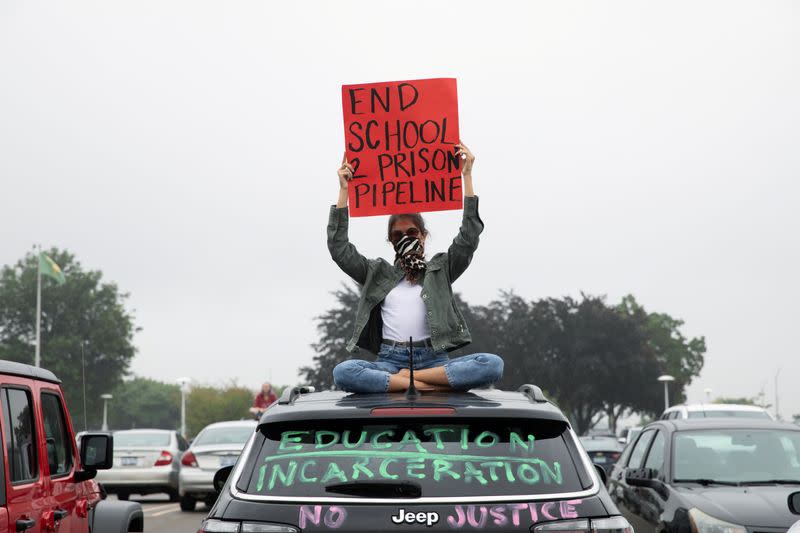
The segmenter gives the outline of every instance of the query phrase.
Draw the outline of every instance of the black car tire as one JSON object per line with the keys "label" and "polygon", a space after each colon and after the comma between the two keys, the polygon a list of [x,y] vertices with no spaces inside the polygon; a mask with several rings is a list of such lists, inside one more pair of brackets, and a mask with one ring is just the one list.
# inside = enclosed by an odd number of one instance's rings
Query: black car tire
{"label": "black car tire", "polygon": [[169,499],[170,502],[176,502],[180,501],[181,498],[177,490],[169,490],[167,492]]}
{"label": "black car tire", "polygon": [[117,499],[121,501],[128,501],[130,496],[130,493],[126,492],[118,492],[117,495]]}
{"label": "black car tire", "polygon": [[194,511],[197,503],[195,499],[187,495],[183,495],[185,496],[180,497],[180,509],[183,511]]}

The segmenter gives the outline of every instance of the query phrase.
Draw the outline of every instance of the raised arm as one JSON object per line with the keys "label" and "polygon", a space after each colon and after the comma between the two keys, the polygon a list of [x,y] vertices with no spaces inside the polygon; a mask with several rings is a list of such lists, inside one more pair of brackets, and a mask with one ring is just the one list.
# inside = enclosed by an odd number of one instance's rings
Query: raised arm
{"label": "raised arm", "polygon": [[345,156],[340,167],[337,172],[340,186],[338,199],[336,205],[331,206],[327,231],[327,240],[328,248],[332,258],[342,270],[359,284],[365,283],[368,269],[368,260],[358,252],[355,246],[348,239],[349,216],[348,209],[348,184],[353,175],[353,168],[347,161]]}
{"label": "raised arm", "polygon": [[483,229],[484,225],[478,214],[478,198],[474,193],[472,177],[472,169],[475,157],[469,149],[463,144],[456,145],[457,152],[462,158],[462,185],[465,193],[462,223],[459,232],[448,250],[448,263],[451,283],[460,277],[469,265],[473,255],[479,244],[479,236]]}

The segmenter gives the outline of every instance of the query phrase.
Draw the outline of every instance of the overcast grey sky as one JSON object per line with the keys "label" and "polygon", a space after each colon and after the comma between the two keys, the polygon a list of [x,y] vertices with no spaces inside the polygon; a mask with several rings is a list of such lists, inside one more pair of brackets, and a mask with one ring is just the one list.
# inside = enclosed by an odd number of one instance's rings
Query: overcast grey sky
{"label": "overcast grey sky", "polygon": [[[689,400],[701,401],[708,386],[715,396],[774,395],[774,376],[780,367],[781,411],[786,416],[800,412],[800,343],[798,339],[800,192],[800,11],[793,1],[447,2],[301,2],[172,0],[69,0],[65,1],[7,0],[0,2],[0,265],[15,262],[35,243],[66,248],[128,292],[139,326],[134,373],[169,381],[185,374],[200,382],[220,383],[230,378],[253,388],[266,377],[285,384],[295,381],[297,368],[310,362],[315,332],[313,317],[334,303],[329,292],[346,278],[328,258],[324,228],[337,192],[336,171],[343,148],[340,84],[433,77],[458,78],[461,136],[477,155],[474,173],[486,230],[473,264],[456,287],[470,303],[486,303],[504,288],[528,298],[605,293],[613,301],[630,292],[649,309],[685,319],[686,334],[707,336],[706,367],[689,391]],[[353,220],[351,238],[367,256],[392,255],[384,239],[385,217]],[[433,252],[447,247],[458,226],[460,212],[429,214]]]}

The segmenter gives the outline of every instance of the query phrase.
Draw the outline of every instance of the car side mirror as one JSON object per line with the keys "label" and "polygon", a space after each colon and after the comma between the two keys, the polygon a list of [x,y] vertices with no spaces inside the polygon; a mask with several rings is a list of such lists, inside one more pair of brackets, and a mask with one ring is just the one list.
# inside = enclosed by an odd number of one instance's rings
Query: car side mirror
{"label": "car side mirror", "polygon": [[607,474],[604,467],[598,464],[593,464],[594,467],[597,472],[599,477],[601,481],[604,486],[607,484]]}
{"label": "car side mirror", "polygon": [[221,493],[233,469],[233,465],[229,465],[221,468],[214,473],[213,484],[214,489],[217,493]]}
{"label": "car side mirror", "polygon": [[788,504],[790,512],[794,514],[800,514],[800,492],[795,492],[790,494],[788,498]]}
{"label": "car side mirror", "polygon": [[79,482],[94,478],[98,470],[109,469],[113,467],[113,436],[108,433],[87,433],[82,435],[79,443],[80,459],[82,469],[75,472],[74,478],[75,482]]}
{"label": "car side mirror", "polygon": [[84,469],[89,470],[100,470],[113,468],[113,435],[106,433],[93,433],[91,434],[84,434],[81,438],[80,453],[81,463]]}
{"label": "car side mirror", "polygon": [[654,471],[649,468],[628,468],[625,472],[625,482],[630,486],[653,487],[654,483]]}

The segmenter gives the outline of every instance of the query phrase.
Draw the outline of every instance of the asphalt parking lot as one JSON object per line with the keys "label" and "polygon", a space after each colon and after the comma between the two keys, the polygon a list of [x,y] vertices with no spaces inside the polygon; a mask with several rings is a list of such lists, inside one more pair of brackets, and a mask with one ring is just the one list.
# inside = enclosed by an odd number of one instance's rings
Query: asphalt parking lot
{"label": "asphalt parking lot", "polygon": [[[144,511],[144,532],[149,533],[192,533],[197,531],[208,510],[203,504],[198,504],[195,512],[184,512],[180,510],[178,503],[170,503],[165,495],[154,495],[140,498],[132,497],[130,501],[137,501],[141,503]],[[109,499],[115,498],[112,494]]]}

